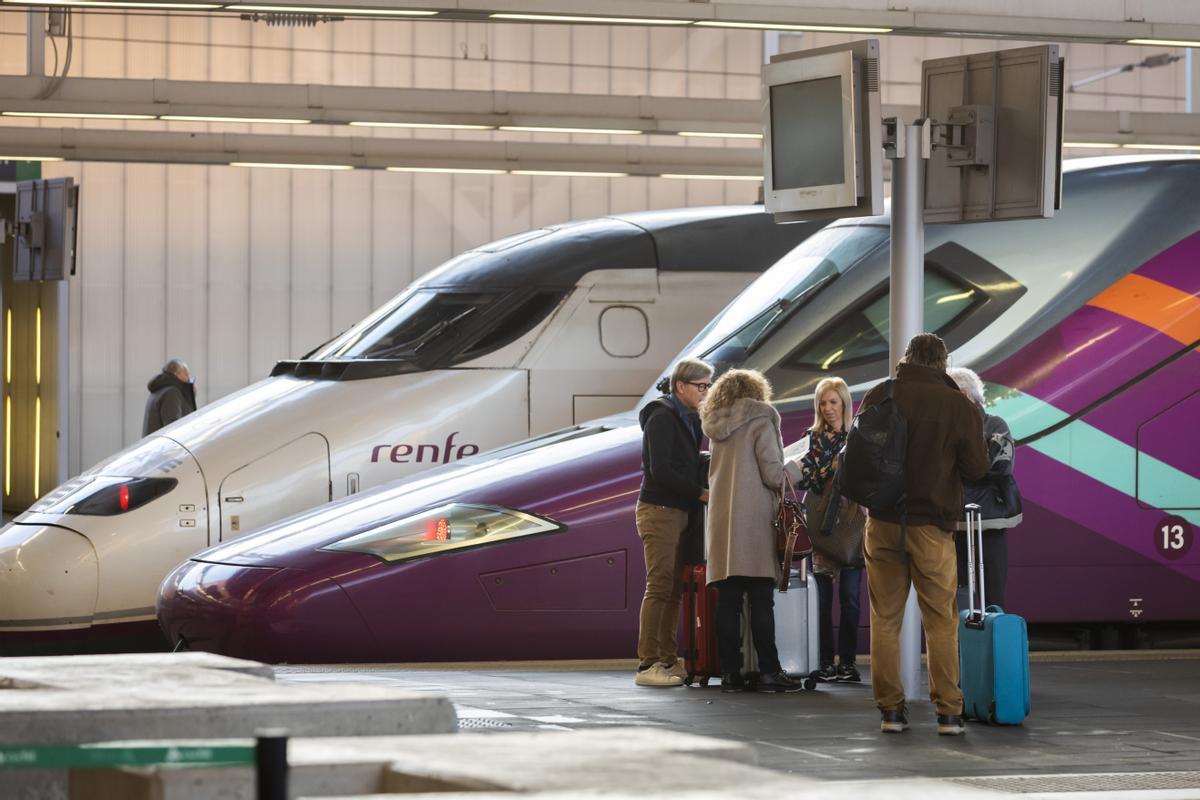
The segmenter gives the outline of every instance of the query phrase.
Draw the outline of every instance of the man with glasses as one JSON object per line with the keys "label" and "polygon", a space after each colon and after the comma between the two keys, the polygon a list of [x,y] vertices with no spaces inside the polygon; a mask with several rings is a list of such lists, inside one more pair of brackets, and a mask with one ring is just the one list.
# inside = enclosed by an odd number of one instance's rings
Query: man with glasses
{"label": "man with glasses", "polygon": [[637,685],[661,687],[682,685],[686,672],[677,650],[677,631],[683,587],[681,577],[683,540],[691,512],[708,499],[705,484],[707,465],[700,453],[701,429],[697,408],[712,384],[713,368],[704,361],[688,358],[676,364],[668,383],[665,379],[656,387],[665,394],[647,404],[638,415],[643,431],[642,465],[643,478],[636,510],[636,524],[645,549],[646,587],[641,607],[639,627]]}

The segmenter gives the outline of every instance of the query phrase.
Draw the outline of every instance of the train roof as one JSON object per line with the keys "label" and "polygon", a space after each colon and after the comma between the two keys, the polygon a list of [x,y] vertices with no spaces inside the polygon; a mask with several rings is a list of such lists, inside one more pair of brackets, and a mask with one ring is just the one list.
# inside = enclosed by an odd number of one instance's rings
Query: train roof
{"label": "train roof", "polygon": [[588,272],[603,269],[651,269],[667,271],[715,271],[755,273],[763,271],[824,223],[820,221],[777,226],[762,206],[725,206],[636,212],[545,227],[507,237],[463,253],[417,280],[416,285],[427,287],[470,286],[474,288],[510,288],[520,286],[572,287]]}

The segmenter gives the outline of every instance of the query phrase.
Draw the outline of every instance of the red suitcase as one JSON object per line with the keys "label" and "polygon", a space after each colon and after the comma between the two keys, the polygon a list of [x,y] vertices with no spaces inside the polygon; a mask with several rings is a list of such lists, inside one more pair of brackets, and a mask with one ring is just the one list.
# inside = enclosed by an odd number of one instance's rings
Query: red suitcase
{"label": "red suitcase", "polygon": [[715,630],[717,599],[717,589],[706,586],[706,564],[684,566],[684,596],[682,605],[684,616],[684,655],[686,672],[685,685],[692,685],[695,681],[704,687],[712,676],[720,677],[721,671]]}

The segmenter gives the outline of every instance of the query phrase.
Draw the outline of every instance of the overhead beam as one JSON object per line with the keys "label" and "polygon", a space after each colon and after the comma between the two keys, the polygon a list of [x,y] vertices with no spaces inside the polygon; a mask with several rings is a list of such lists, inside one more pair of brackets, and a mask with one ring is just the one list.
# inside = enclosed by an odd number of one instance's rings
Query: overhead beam
{"label": "overhead beam", "polygon": [[[755,26],[766,29],[837,29],[866,33],[890,31],[894,35],[937,36],[977,36],[1065,42],[1123,43],[1131,39],[1200,40],[1200,4],[1178,0],[1141,0],[1134,2],[1082,2],[1078,0],[1047,0],[1020,4],[1021,13],[989,14],[991,3],[972,3],[964,10],[947,11],[945,0],[858,0],[849,8],[833,0],[764,2],[760,0],[607,0],[600,5],[592,0],[338,0],[264,3],[193,0],[179,0],[180,12],[194,14],[206,8],[215,13],[264,14],[263,7],[307,10],[323,19],[376,17],[454,21],[526,22],[532,17],[564,17],[561,22],[592,20],[594,24],[664,24],[674,27],[703,26]],[[36,0],[3,0],[4,6],[36,5]],[[85,8],[91,0],[77,0],[76,7]],[[125,7],[137,8],[138,0],[130,0]],[[106,0],[111,5],[121,5],[121,0]],[[71,0],[56,0],[56,4],[72,4]]]}
{"label": "overhead beam", "polygon": [[599,172],[643,176],[679,175],[745,178],[761,176],[761,156],[758,148],[722,148],[644,145],[597,145],[427,140],[371,137],[159,132],[120,130],[0,126],[0,157],[55,158],[77,161],[160,162],[201,164],[272,163],[283,165],[322,165],[374,169],[399,168],[449,171],[456,169],[503,171]]}
{"label": "overhead beam", "polygon": [[320,85],[291,85],[252,83],[76,78],[63,79],[52,100],[35,100],[42,83],[36,78],[0,77],[0,112],[59,114],[133,114],[158,118],[169,116],[265,118],[335,124],[366,123],[472,125],[495,129],[504,126],[536,126],[603,129],[672,134],[684,131],[761,134],[761,103],[756,100],[738,100],[493,91],[409,89]]}
{"label": "overhead beam", "polygon": [[[293,119],[341,126],[357,121],[421,125],[471,124],[494,130],[510,126],[632,131],[661,136],[661,144],[677,145],[683,132],[731,133],[750,137],[762,133],[762,101],[641,96],[615,96],[525,92],[403,89],[318,85],[289,85],[224,82],[67,78],[51,100],[31,100],[43,86],[42,78],[4,77],[0,79],[0,113],[57,114],[75,113],[138,114],[159,120],[169,116]],[[1163,112],[1070,111],[1066,112],[1064,141],[1086,143],[1200,145],[1200,115]],[[888,106],[884,114],[908,120],[920,115],[916,106]],[[18,125],[17,117],[6,120]]]}

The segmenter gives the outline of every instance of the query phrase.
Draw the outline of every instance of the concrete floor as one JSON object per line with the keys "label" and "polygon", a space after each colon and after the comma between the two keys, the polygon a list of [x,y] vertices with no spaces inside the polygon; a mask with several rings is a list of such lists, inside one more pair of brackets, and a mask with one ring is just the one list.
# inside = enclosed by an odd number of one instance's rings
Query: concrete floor
{"label": "concrete floor", "polygon": [[[462,730],[502,732],[544,729],[582,729],[616,725],[657,727],[752,742],[762,767],[829,780],[934,777],[1027,794],[1090,790],[1152,791],[1151,797],[1200,798],[1200,651],[1048,657],[1040,653],[1031,670],[1033,713],[1024,726],[1007,728],[970,724],[964,737],[936,737],[932,708],[926,703],[913,704],[910,731],[899,735],[881,735],[865,667],[863,685],[823,685],[817,691],[786,695],[723,694],[716,687],[655,689],[634,686],[632,669],[595,669],[595,665],[560,664],[534,668],[517,665],[399,665],[278,667],[277,679],[286,682],[365,681],[447,694],[456,705]],[[986,782],[979,776],[1012,776]]]}

